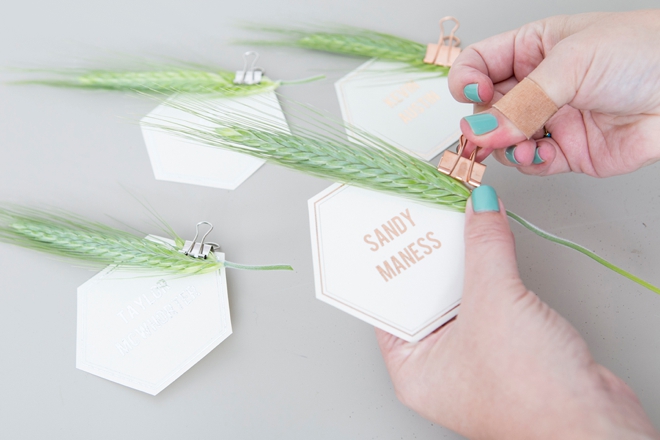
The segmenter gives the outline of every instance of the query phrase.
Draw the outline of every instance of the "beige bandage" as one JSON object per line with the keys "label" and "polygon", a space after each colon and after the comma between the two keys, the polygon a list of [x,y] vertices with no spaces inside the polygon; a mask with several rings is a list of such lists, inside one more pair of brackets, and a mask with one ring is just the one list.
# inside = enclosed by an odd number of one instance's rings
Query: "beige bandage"
{"label": "beige bandage", "polygon": [[529,139],[536,132],[544,126],[545,122],[556,113],[558,109],[554,102],[549,98],[542,88],[529,78],[525,78],[505,95],[493,107],[500,111],[506,117]]}

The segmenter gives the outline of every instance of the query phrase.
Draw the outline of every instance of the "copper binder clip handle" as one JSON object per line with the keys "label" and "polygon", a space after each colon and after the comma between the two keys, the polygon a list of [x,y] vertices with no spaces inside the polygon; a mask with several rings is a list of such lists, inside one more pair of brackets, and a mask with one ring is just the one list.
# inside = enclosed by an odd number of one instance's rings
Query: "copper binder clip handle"
{"label": "copper binder clip handle", "polygon": [[477,146],[471,154],[469,159],[470,163],[469,167],[464,180],[463,181],[475,187],[480,187],[482,175],[483,177],[483,172],[475,179],[475,165],[480,165],[485,168],[485,166],[479,163],[479,164],[476,163],[476,156],[481,147]]}
{"label": "copper binder clip handle", "polygon": [[[461,41],[459,37],[455,36],[455,32],[459,29],[460,23],[457,19],[451,16],[443,17],[439,22],[440,30],[440,36],[437,44],[428,44],[424,62],[428,64],[432,64],[449,67],[451,66],[460,53],[460,47]],[[450,32],[450,36],[445,36],[443,24],[448,21],[454,21],[455,25]]]}

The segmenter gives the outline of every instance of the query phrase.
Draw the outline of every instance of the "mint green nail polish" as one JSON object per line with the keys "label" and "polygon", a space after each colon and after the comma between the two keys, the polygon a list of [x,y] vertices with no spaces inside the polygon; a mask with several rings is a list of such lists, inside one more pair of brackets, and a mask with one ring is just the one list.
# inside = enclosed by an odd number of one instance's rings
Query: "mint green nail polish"
{"label": "mint green nail polish", "polygon": [[478,91],[478,84],[476,83],[472,83],[474,84],[469,84],[465,86],[463,92],[464,92],[464,96],[469,100],[476,103],[481,103],[483,102],[479,96]]}
{"label": "mint green nail polish", "polygon": [[515,165],[519,165],[520,163],[515,157],[515,150],[516,146],[511,146],[505,149],[505,156],[509,162],[510,162]]}
{"label": "mint green nail polish", "polygon": [[486,185],[481,185],[473,190],[471,196],[473,209],[475,213],[488,212],[499,212],[499,203],[495,189],[493,187]]}
{"label": "mint green nail polish", "polygon": [[489,132],[494,130],[498,127],[498,123],[496,117],[489,113],[481,113],[467,116],[464,118],[469,124],[471,129],[475,135],[481,135]]}
{"label": "mint green nail polish", "polygon": [[534,158],[532,163],[535,164],[539,164],[544,163],[544,160],[540,157],[539,152],[539,148],[537,147],[535,151],[535,153]]}

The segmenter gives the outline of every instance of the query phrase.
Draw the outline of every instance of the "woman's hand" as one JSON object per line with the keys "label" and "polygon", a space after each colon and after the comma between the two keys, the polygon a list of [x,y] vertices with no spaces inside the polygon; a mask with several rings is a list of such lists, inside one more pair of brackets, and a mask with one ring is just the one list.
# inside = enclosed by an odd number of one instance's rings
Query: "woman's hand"
{"label": "woman's hand", "polygon": [[[459,102],[477,102],[476,111],[485,111],[486,116],[477,117],[469,116],[460,123],[462,130],[472,145],[487,147],[478,159],[483,159],[491,150],[500,162],[517,167],[526,174],[545,175],[572,171],[602,177],[630,172],[660,159],[660,9],[620,13],[597,13],[554,17],[528,24],[516,30],[492,37],[465,49],[450,69],[449,82],[451,93]],[[544,124],[553,137],[545,139],[541,130],[529,141],[512,122],[491,106],[526,76],[537,83],[560,110]]]}
{"label": "woman's hand", "polygon": [[503,207],[491,187],[483,186],[474,191],[466,210],[466,259],[464,293],[458,317],[418,343],[408,343],[378,329],[377,337],[398,397],[405,404],[429,419],[471,438],[531,439],[614,438],[654,438],[655,432],[631,389],[607,369],[595,363],[583,339],[571,325],[523,285],[517,270],[514,242]]}

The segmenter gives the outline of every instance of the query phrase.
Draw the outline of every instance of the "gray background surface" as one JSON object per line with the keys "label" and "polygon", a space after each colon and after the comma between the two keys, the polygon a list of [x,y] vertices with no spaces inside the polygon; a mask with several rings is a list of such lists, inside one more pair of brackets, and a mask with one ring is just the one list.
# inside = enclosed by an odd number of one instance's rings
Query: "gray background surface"
{"label": "gray background surface", "polygon": [[[0,200],[32,206],[54,206],[109,223],[109,215],[150,233],[147,215],[130,193],[143,197],[182,235],[202,218],[216,223],[215,236],[233,262],[286,262],[295,265],[295,273],[229,272],[228,277],[234,334],[155,398],[75,369],[76,288],[94,274],[30,251],[0,245],[0,371],[0,429],[4,439],[218,438],[229,439],[432,439],[461,437],[416,415],[396,400],[370,326],[315,299],[306,201],[331,183],[267,164],[234,192],[154,180],[137,121],[156,105],[147,99],[118,94],[1,85],[0,90]],[[460,35],[465,45],[545,16],[600,10],[622,10],[658,6],[655,0],[512,2],[350,1],[136,1],[28,0],[3,4],[0,20],[0,66],[72,66],[85,59],[109,65],[136,55],[165,56],[191,61],[208,61],[232,70],[245,48],[228,45],[228,40],[249,34],[235,27],[241,21],[278,24],[329,22],[363,26],[429,43],[437,38],[437,19],[450,14],[462,19]],[[660,298],[576,253],[540,239],[515,225],[520,269],[526,285],[573,323],[586,339],[596,359],[625,379],[638,395],[656,426],[660,428]],[[628,176],[598,180],[574,174],[540,179],[525,176],[489,160],[487,182],[495,187],[507,207],[553,232],[582,243],[653,283],[660,284],[660,194],[657,165]],[[280,89],[285,96],[326,109],[340,116],[332,82],[364,61],[344,57],[276,48],[259,50],[270,78],[294,78],[329,72],[329,81]]]}

